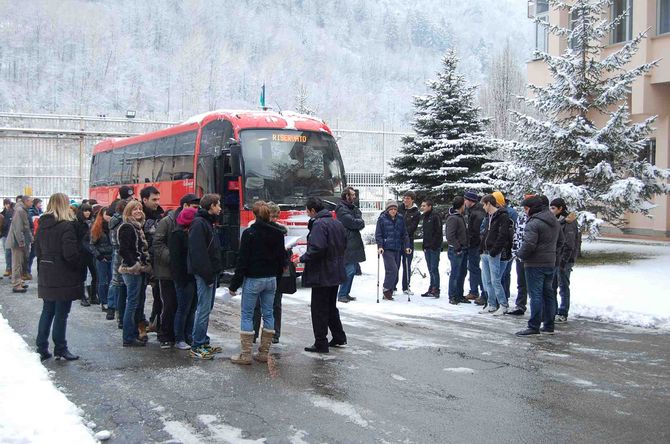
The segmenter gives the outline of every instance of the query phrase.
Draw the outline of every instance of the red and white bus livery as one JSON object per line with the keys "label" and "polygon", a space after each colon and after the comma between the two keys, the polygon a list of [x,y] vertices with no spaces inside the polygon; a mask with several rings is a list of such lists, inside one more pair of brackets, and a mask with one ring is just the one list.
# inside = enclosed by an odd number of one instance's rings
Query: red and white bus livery
{"label": "red and white bus livery", "polygon": [[[181,124],[158,131],[127,138],[103,140],[94,147],[91,170],[89,196],[105,206],[117,198],[119,185],[133,186],[136,196],[143,187],[152,185],[159,189],[161,206],[166,209],[177,208],[180,197],[187,193],[194,193],[200,196],[207,193],[221,194],[223,208],[219,225],[222,253],[226,269],[235,266],[241,231],[254,219],[251,208],[256,200],[274,201],[281,209],[280,222],[288,227],[290,236],[299,236],[303,239],[307,232],[307,217],[303,211],[306,197],[318,196],[334,209],[346,184],[343,164],[338,147],[330,129],[322,120],[309,116],[286,112],[280,113],[269,111],[234,111],[218,110],[195,116]],[[299,255],[304,249],[304,242],[300,242],[293,252]]]}

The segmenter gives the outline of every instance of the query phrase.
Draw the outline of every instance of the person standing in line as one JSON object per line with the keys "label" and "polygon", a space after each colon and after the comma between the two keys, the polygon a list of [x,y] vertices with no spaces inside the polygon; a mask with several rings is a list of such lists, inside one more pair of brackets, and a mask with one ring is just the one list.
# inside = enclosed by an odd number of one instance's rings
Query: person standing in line
{"label": "person standing in line", "polygon": [[[112,272],[108,295],[108,312],[106,318],[108,320],[113,320],[116,312],[117,316],[117,325],[119,329],[123,329],[123,320],[127,297],[127,289],[121,275],[118,271],[121,264],[121,257],[119,252],[118,229],[123,222],[123,213],[129,200],[125,199],[118,199],[114,207],[114,211],[109,223],[109,229],[110,239],[113,251],[112,258]],[[132,200],[132,197],[127,198]]]}
{"label": "person standing in line", "polygon": [[50,197],[46,213],[41,217],[35,241],[38,264],[38,296],[43,302],[36,340],[36,346],[42,362],[52,356],[48,349],[48,342],[50,330],[56,359],[75,360],[80,358],[69,351],[66,339],[67,319],[73,301],[79,299],[82,292],[81,269],[80,259],[82,247],[77,237],[74,223],[75,217],[69,207],[68,197],[60,192]]}
{"label": "person standing in line", "polygon": [[141,300],[141,293],[145,288],[144,281],[146,273],[150,272],[148,245],[143,231],[144,215],[141,202],[131,200],[125,207],[123,214],[123,223],[118,229],[119,254],[121,258],[121,263],[119,271],[127,289],[127,297],[123,321],[123,347],[130,347],[145,346],[147,341],[140,337],[138,326],[139,319],[137,307]]}
{"label": "person standing in line", "polygon": [[464,297],[468,300],[474,300],[476,305],[486,305],[488,296],[483,286],[480,263],[480,250],[481,234],[480,230],[482,223],[486,216],[478,195],[472,191],[466,191],[464,194],[465,204],[467,211],[467,230],[468,238],[467,261],[467,268],[469,275],[469,282],[470,288],[469,293]]}
{"label": "person standing in line", "polygon": [[483,308],[479,313],[491,313],[496,316],[505,315],[508,310],[508,302],[502,284],[502,275],[508,262],[511,258],[512,234],[509,227],[511,223],[507,211],[503,208],[499,208],[496,199],[491,195],[486,195],[482,200],[483,207],[487,214],[485,221],[485,228],[480,246],[480,250],[482,261],[482,279],[488,295],[488,307]]}
{"label": "person standing in line", "polygon": [[[162,304],[159,284],[152,271],[150,275],[146,276],[144,282],[145,288],[141,293],[141,298],[138,308],[138,315],[140,319],[139,327],[141,332],[139,336],[144,337],[147,332],[158,332],[160,329],[160,319],[162,308]],[[150,261],[153,261],[153,241],[158,223],[164,214],[164,210],[159,206],[160,198],[160,191],[151,185],[140,190],[140,197],[145,215],[145,221],[143,229],[148,244],[150,256]],[[148,325],[144,311],[146,296],[146,285],[150,285],[152,289],[152,309]]]}
{"label": "person standing in line", "polygon": [[192,336],[196,306],[196,284],[194,276],[188,272],[188,232],[198,210],[193,207],[185,207],[178,215],[176,221],[177,225],[168,240],[168,248],[170,256],[169,266],[176,293],[177,305],[174,321],[174,327],[175,347],[180,350],[190,350],[193,340]]}
{"label": "person standing in line", "polygon": [[[560,230],[560,224],[539,195],[524,199],[522,204],[528,217],[525,227],[523,241],[517,255],[524,263],[528,295],[530,299],[530,305],[531,315],[526,329],[516,332],[517,336],[524,336],[540,334],[540,331],[550,334],[554,333],[555,302],[552,285],[555,269],[557,244]],[[543,324],[542,330],[539,324]]]}
{"label": "person standing in line", "polygon": [[0,213],[3,217],[1,228],[2,247],[5,254],[5,270],[3,276],[7,277],[11,276],[11,265],[12,261],[11,256],[11,248],[7,245],[9,232],[14,212],[14,204],[11,199],[5,198],[3,201],[3,211]]}
{"label": "person standing in line", "polygon": [[[305,347],[305,351],[315,353],[329,353],[329,347],[340,347],[347,344],[347,338],[343,329],[336,303],[338,286],[346,280],[346,273],[344,268],[346,247],[346,230],[340,222],[332,217],[331,213],[325,208],[322,200],[315,197],[309,197],[305,203],[307,214],[310,218],[308,225],[307,250],[299,259],[305,266],[302,278],[302,286],[311,288],[311,313],[312,323],[315,340],[313,345]],[[330,343],[327,337],[329,328],[332,336]]]}
{"label": "person standing in line", "polygon": [[[272,339],[273,344],[278,344],[281,332],[282,299],[283,295],[280,287],[281,277],[277,278],[277,289],[274,296],[273,307],[274,329],[275,332]],[[275,202],[267,202],[270,209],[270,224],[279,230],[285,236],[288,234],[288,228],[278,222],[280,215],[280,208]],[[260,326],[262,317],[260,299],[259,299],[254,310],[253,327],[254,325],[254,344],[260,334]],[[289,248],[285,253],[287,262],[292,258],[292,250]]]}
{"label": "person standing in line", "polygon": [[415,203],[416,199],[416,195],[412,190],[405,192],[401,204],[399,205],[398,212],[404,219],[410,241],[411,249],[410,253],[403,252],[401,259],[403,273],[402,278],[402,289],[405,294],[409,295],[413,295],[410,288],[412,269],[414,238],[419,223],[421,219],[421,214],[418,207]]}
{"label": "person standing in line", "polygon": [[231,361],[236,364],[251,364],[254,332],[253,327],[253,314],[256,303],[260,299],[263,322],[263,327],[258,352],[253,358],[259,362],[267,362],[272,339],[275,333],[274,326],[273,307],[274,297],[277,287],[277,281],[281,276],[288,263],[284,246],[284,233],[270,223],[271,210],[264,201],[256,201],[253,206],[253,212],[256,218],[254,223],[242,233],[236,270],[229,288],[231,295],[235,295],[238,288],[242,288],[240,339],[240,353],[231,357]]}
{"label": "person standing in line", "polygon": [[200,201],[200,208],[189,229],[188,248],[188,272],[195,276],[197,292],[197,305],[192,336],[193,340],[190,353],[193,358],[200,359],[212,359],[214,354],[222,351],[221,347],[212,347],[207,333],[210,313],[212,308],[219,275],[223,269],[220,254],[220,242],[214,226],[221,212],[220,198],[219,194],[205,194]]}
{"label": "person standing in line", "polygon": [[177,308],[177,301],[176,288],[173,281],[170,268],[170,253],[168,247],[169,239],[176,226],[176,220],[180,212],[186,208],[198,208],[200,199],[194,194],[186,194],[180,200],[180,207],[170,212],[158,222],[153,239],[153,275],[158,281],[162,310],[161,310],[158,334],[158,340],[162,349],[169,349],[175,344],[174,325],[174,320]]}
{"label": "person standing in line", "polygon": [[398,203],[390,199],[386,204],[384,212],[379,216],[376,227],[375,237],[378,250],[378,254],[382,256],[384,262],[385,274],[383,288],[383,298],[386,300],[393,300],[393,290],[396,286],[398,279],[398,265],[403,251],[408,254],[411,251],[409,238],[404,221],[403,217],[398,215]]}
{"label": "person standing in line", "polygon": [[21,196],[16,204],[8,235],[8,239],[7,244],[11,250],[12,258],[12,292],[17,293],[26,293],[27,285],[23,282],[27,277],[25,268],[28,253],[28,249],[33,240],[33,235],[31,229],[27,210],[32,204],[32,197],[28,196]]}
{"label": "person standing in line", "polygon": [[77,235],[82,245],[82,281],[86,282],[87,272],[91,274],[91,285],[85,285],[85,294],[83,292],[80,304],[86,308],[92,304],[99,304],[97,293],[97,271],[95,265],[95,258],[90,252],[88,246],[90,243],[90,229],[92,221],[92,207],[87,203],[81,205],[78,209],[76,214],[77,220]]}
{"label": "person standing in line", "polygon": [[465,201],[463,197],[457,196],[452,203],[446,223],[446,233],[448,248],[448,256],[450,263],[451,269],[449,277],[449,304],[456,305],[464,301],[470,304],[470,301],[463,298],[465,276],[467,271],[467,259],[466,259],[468,244],[466,224],[463,215],[465,208]]}
{"label": "person standing in line", "polygon": [[88,247],[89,251],[96,261],[97,281],[97,291],[101,306],[102,311],[107,312],[109,308],[109,301],[108,297],[112,271],[112,256],[113,250],[109,233],[109,222],[112,218],[108,213],[108,208],[102,207],[98,212],[90,231],[90,243]]}
{"label": "person standing in line", "polygon": [[430,282],[428,291],[420,295],[423,297],[429,297],[440,298],[440,287],[439,264],[443,241],[443,230],[441,218],[437,212],[433,210],[433,201],[429,199],[425,199],[421,204],[422,220],[423,242],[423,249],[428,270],[430,277]]}
{"label": "person standing in line", "polygon": [[[37,234],[36,233],[38,222],[39,217],[43,214],[42,207],[42,200],[38,198],[34,198],[32,206],[28,210],[29,219],[33,235]],[[31,245],[27,264],[26,273],[27,277],[32,278],[32,267],[35,256],[34,241]]]}
{"label": "person standing in line", "polygon": [[[511,229],[514,231],[518,218],[518,214],[514,208],[509,203],[509,202],[500,191],[496,191],[491,194],[495,197],[499,207],[507,211],[510,220],[512,225]],[[513,261],[511,260],[507,262],[507,263],[502,276],[502,283],[506,298],[509,300],[510,298],[511,276],[511,272]]]}
{"label": "person standing in line", "polygon": [[347,276],[347,280],[340,286],[338,294],[338,301],[345,303],[356,300],[350,293],[356,270],[356,264],[360,263],[365,261],[365,247],[361,235],[361,231],[365,226],[361,210],[353,203],[356,199],[356,190],[352,187],[346,187],[342,193],[342,198],[335,211],[337,219],[342,223],[347,231],[347,247],[345,255],[345,269]]}
{"label": "person standing in line", "polygon": [[[516,268],[517,280],[517,293],[514,310],[508,311],[508,314],[518,316],[524,315],[527,307],[527,288],[525,275],[524,264],[518,257],[518,252],[522,244],[525,226],[528,219],[526,212],[521,212],[518,217],[515,229],[513,240],[512,252]],[[530,194],[526,194],[523,199],[527,199],[535,195]]]}
{"label": "person standing in line", "polygon": [[555,323],[563,323],[567,322],[570,303],[570,275],[576,259],[579,234],[576,214],[568,211],[565,201],[561,198],[556,198],[550,202],[550,209],[554,215],[558,218],[564,240],[559,258],[558,268],[553,283],[554,295],[560,289],[561,304],[558,308]]}

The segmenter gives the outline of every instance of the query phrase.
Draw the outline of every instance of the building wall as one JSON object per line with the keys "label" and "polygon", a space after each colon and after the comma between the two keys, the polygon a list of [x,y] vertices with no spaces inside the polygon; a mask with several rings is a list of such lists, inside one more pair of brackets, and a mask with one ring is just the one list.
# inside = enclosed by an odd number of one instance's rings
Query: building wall
{"label": "building wall", "polygon": [[[633,0],[633,15],[632,34],[635,35],[648,29],[648,38],[643,40],[638,52],[630,63],[631,67],[659,59],[658,66],[651,73],[638,79],[633,83],[630,101],[631,117],[633,121],[640,121],[656,114],[655,130],[651,137],[656,138],[656,166],[663,168],[670,168],[670,33],[657,35],[657,0]],[[638,214],[630,214],[626,216],[627,226],[623,233],[670,237],[670,196],[657,196],[653,202],[658,206],[651,211],[651,218]],[[538,60],[530,60],[527,65],[529,83],[543,85],[552,81],[545,64]],[[550,34],[548,41],[548,53],[559,54],[566,49],[566,40]],[[550,23],[559,24],[564,27],[568,26],[568,12],[550,9],[548,18]],[[605,56],[619,49],[623,43],[609,45],[604,52]],[[620,231],[611,227],[603,231]],[[593,119],[598,123],[603,117]]]}

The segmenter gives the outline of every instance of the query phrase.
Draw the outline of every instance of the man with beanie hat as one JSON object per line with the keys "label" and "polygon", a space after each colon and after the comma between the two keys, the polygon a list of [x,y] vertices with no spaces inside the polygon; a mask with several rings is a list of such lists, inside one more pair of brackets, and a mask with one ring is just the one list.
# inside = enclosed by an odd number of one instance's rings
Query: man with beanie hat
{"label": "man with beanie hat", "polygon": [[[463,197],[457,196],[453,201],[452,206],[449,210],[449,214],[446,221],[446,234],[448,246],[448,257],[450,262],[451,268],[449,276],[449,303],[455,305],[459,304],[463,298],[463,286],[467,269],[467,261],[465,260],[468,244],[466,225],[463,217],[463,213],[465,208],[465,201]],[[466,298],[464,302],[471,303]]]}
{"label": "man with beanie hat", "polygon": [[134,191],[132,187],[123,185],[119,189],[119,199],[127,200],[133,197],[134,193]]}
{"label": "man with beanie hat", "polygon": [[517,255],[524,263],[527,289],[530,300],[531,315],[526,329],[515,333],[519,336],[533,335],[541,333],[540,324],[544,324],[542,331],[550,334],[554,332],[555,301],[552,286],[555,269],[556,257],[556,247],[559,235],[560,227],[556,218],[549,209],[542,196],[534,196],[523,200],[522,205],[528,217],[521,246]]}
{"label": "man with beanie hat", "polygon": [[576,220],[577,218],[576,214],[569,212],[565,201],[561,198],[556,198],[550,202],[550,209],[557,218],[560,225],[564,241],[559,256],[557,267],[557,272],[553,280],[554,298],[557,297],[556,293],[560,289],[561,302],[557,312],[556,323],[562,323],[567,322],[570,300],[570,276],[577,254],[580,234]]}
{"label": "man with beanie hat", "polygon": [[[467,261],[467,269],[469,273],[469,281],[470,289],[468,295],[466,295],[466,300],[474,300],[476,305],[485,305],[488,297],[482,283],[480,263],[481,259],[479,249],[481,238],[481,226],[486,214],[483,208],[478,195],[472,191],[467,191],[464,193],[465,205],[467,212],[467,234],[468,238]],[[481,298],[479,292],[481,288]]]}
{"label": "man with beanie hat", "polygon": [[168,349],[175,343],[174,326],[175,314],[177,310],[177,297],[170,267],[170,252],[168,247],[170,238],[177,225],[176,219],[184,208],[198,208],[200,200],[195,194],[186,194],[180,200],[180,207],[171,211],[158,222],[153,240],[153,267],[154,277],[158,280],[159,290],[159,296],[161,300],[162,306],[158,331],[158,338],[161,348]]}
{"label": "man with beanie hat", "polygon": [[398,214],[398,205],[396,201],[392,200],[387,200],[385,207],[385,211],[379,216],[376,227],[375,236],[378,249],[378,255],[382,255],[384,261],[385,275],[383,287],[383,296],[385,300],[393,300],[393,289],[396,287],[398,279],[398,266],[403,251],[408,254],[411,252],[411,248],[409,238],[403,217]]}

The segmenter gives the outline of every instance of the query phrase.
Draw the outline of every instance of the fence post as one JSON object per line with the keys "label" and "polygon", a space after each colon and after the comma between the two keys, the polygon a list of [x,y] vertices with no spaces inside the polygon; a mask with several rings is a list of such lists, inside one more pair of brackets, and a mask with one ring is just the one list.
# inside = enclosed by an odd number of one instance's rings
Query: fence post
{"label": "fence post", "polygon": [[79,140],[79,195],[82,200],[84,196],[83,171],[84,151],[84,134],[83,136],[84,128],[84,121],[83,116],[80,120],[80,129],[82,133]]}
{"label": "fence post", "polygon": [[385,144],[385,123],[386,122],[382,121],[382,208],[384,208],[386,201],[386,190],[385,169],[386,165]]}

